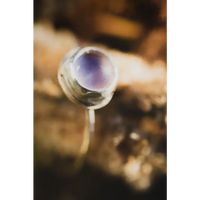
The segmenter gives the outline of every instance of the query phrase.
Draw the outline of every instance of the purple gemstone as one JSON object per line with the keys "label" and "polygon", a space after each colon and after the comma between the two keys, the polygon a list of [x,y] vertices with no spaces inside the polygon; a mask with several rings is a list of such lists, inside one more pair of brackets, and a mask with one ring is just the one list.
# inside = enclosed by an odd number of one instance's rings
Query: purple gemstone
{"label": "purple gemstone", "polygon": [[103,54],[101,52],[95,51],[91,51],[93,52],[87,52],[82,55],[76,60],[74,64],[75,74],[76,78],[80,85],[84,87],[85,88],[92,90],[103,90],[109,87],[112,83],[114,79],[115,75],[114,67],[110,60]]}

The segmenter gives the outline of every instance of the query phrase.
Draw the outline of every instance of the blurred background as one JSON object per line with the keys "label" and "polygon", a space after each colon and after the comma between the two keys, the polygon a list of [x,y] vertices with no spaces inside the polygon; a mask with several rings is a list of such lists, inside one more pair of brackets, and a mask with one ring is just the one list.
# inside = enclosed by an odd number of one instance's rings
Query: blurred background
{"label": "blurred background", "polygon": [[[166,81],[166,0],[40,0],[34,0],[34,7],[34,200],[41,200],[127,200],[131,199],[144,200],[166,200],[166,107],[167,96]],[[59,65],[63,57],[72,49],[79,46],[95,46],[106,50],[113,58],[119,70],[119,78],[116,91],[110,103],[105,107],[96,111],[95,133],[84,165],[78,172],[74,168],[74,160],[78,157],[83,137],[83,131],[85,124],[85,112],[83,108],[70,102],[63,93],[58,83],[57,74]]]}

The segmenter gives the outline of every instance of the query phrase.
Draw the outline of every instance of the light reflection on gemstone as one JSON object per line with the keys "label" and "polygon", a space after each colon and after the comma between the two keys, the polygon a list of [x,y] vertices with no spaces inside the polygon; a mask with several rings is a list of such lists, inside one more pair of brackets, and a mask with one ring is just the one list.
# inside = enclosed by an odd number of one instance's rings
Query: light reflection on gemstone
{"label": "light reflection on gemstone", "polygon": [[103,54],[97,51],[93,51],[82,54],[74,63],[75,77],[77,81],[78,81],[80,85],[88,89],[93,90],[103,90],[109,87],[112,83],[114,79],[115,75],[114,67],[110,60]]}

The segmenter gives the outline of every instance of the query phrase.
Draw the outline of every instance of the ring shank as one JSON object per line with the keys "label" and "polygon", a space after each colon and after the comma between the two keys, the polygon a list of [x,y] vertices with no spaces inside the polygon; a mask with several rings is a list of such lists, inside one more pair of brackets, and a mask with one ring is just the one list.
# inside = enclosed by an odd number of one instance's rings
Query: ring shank
{"label": "ring shank", "polygon": [[92,109],[86,109],[86,124],[83,137],[83,141],[80,149],[80,154],[76,161],[77,167],[80,167],[83,162],[86,155],[88,151],[90,144],[91,141],[93,137],[95,125],[95,111]]}

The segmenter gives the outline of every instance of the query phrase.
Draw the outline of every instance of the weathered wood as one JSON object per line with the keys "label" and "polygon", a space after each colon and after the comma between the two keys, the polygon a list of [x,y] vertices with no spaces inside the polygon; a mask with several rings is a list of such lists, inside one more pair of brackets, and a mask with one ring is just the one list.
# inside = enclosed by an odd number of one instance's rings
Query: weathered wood
{"label": "weathered wood", "polygon": [[[109,173],[122,177],[134,187],[141,190],[148,188],[151,184],[153,175],[157,173],[166,173],[165,143],[166,131],[166,64],[162,61],[157,61],[150,65],[141,58],[135,55],[122,53],[118,51],[110,49],[102,45],[84,43],[84,45],[91,46],[96,46],[105,49],[113,58],[119,70],[119,79],[116,92],[110,104],[96,112],[96,125],[95,136],[88,155],[88,162],[101,168]],[[82,44],[71,32],[65,31],[55,31],[49,25],[35,24],[34,31],[34,128],[36,156],[35,166],[44,165],[49,165],[53,163],[54,155],[62,157],[77,156],[82,140],[85,117],[83,108],[70,102],[64,95],[59,86],[57,79],[57,73],[60,61],[64,56],[70,50]],[[63,169],[58,170],[61,175],[66,174],[65,165]]]}
{"label": "weathered wood", "polygon": [[[126,100],[131,100],[135,99],[139,101],[138,106],[145,111],[151,110],[152,106],[161,107],[166,104],[166,65],[164,61],[158,60],[151,65],[146,62],[141,58],[135,55],[122,53],[118,51],[111,50],[102,45],[92,44],[83,44],[86,45],[90,45],[100,47],[104,49],[110,53],[118,68],[119,72],[118,90],[122,90]],[[66,53],[67,53],[72,49],[78,46],[78,43],[80,43],[71,32],[64,31],[56,32],[49,26],[44,26],[39,24],[35,25],[34,32],[34,65],[35,73],[39,76],[35,76],[36,80],[41,76],[46,77],[52,80],[58,86],[57,73],[59,64]]]}

